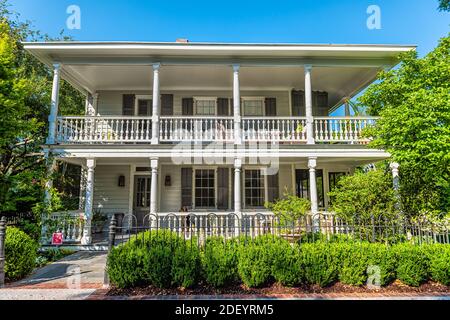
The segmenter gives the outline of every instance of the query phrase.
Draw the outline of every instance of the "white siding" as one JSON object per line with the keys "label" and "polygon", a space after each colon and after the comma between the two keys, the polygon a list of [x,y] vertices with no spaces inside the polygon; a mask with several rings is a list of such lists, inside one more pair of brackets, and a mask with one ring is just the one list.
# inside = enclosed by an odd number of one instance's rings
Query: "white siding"
{"label": "white siding", "polygon": [[[101,208],[101,211],[107,213],[128,213],[129,207],[130,167],[126,165],[100,165],[95,168],[94,197],[94,208]],[[125,175],[125,187],[118,187],[118,180],[120,175]]]}
{"label": "white siding", "polygon": [[292,176],[291,165],[289,164],[280,164],[279,173],[279,191],[280,197],[283,197],[286,192],[286,191],[290,194],[294,194],[294,191],[292,187]]}
{"label": "white siding", "polygon": [[[163,165],[161,168],[161,176],[160,199],[160,203],[159,207],[161,212],[179,212],[181,207],[181,166],[171,165]],[[171,186],[165,186],[165,179],[166,175],[171,175]]]}

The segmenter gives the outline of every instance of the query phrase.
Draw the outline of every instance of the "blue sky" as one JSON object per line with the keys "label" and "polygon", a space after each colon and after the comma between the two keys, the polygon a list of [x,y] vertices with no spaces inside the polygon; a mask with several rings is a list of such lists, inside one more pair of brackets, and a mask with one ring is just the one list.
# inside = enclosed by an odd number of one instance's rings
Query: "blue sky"
{"label": "blue sky", "polygon": [[[63,29],[76,40],[99,41],[118,40],[127,41],[173,41],[177,38],[187,38],[193,42],[267,42],[290,43],[375,43],[398,44],[417,44],[421,56],[435,47],[439,38],[446,35],[450,30],[450,13],[437,12],[438,0],[338,0],[254,1],[237,0],[218,1],[190,0],[178,1],[126,0],[9,0],[14,10],[21,14],[22,19],[31,20],[36,28],[52,36],[57,36]],[[368,5],[378,5],[381,10],[381,30],[370,30],[365,26],[368,16],[366,12]],[[67,6],[78,5],[81,10],[81,30],[67,30],[66,21],[69,16],[66,12]]]}

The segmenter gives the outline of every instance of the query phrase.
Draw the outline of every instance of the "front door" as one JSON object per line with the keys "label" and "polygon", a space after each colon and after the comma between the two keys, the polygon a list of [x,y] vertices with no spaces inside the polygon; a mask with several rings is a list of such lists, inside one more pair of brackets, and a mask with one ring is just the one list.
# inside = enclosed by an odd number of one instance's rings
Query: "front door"
{"label": "front door", "polygon": [[143,220],[146,215],[150,213],[150,204],[151,182],[151,176],[135,176],[134,187],[134,191],[133,210],[137,220],[137,226],[143,226]]}

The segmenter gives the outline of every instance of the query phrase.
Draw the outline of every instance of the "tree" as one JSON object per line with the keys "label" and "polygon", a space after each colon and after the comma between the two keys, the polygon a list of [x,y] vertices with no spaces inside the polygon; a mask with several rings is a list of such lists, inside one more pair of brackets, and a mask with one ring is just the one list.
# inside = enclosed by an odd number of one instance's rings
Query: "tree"
{"label": "tree", "polygon": [[392,187],[392,180],[387,170],[378,169],[366,172],[358,171],[352,175],[341,177],[336,186],[329,194],[332,204],[332,209],[340,217],[348,221],[356,220],[370,224],[372,221],[372,217],[377,221],[381,218],[389,218],[397,216],[398,213],[396,207],[397,198],[395,192]]}
{"label": "tree", "polygon": [[450,0],[439,0],[439,8],[437,8],[441,11],[450,11]]}
{"label": "tree", "polygon": [[[48,129],[47,117],[49,113],[50,97],[52,78],[52,71],[24,50],[21,41],[51,40],[46,35],[42,35],[31,27],[30,23],[20,21],[18,15],[9,11],[7,1],[0,0],[0,105],[2,112],[0,119],[0,212],[29,211],[43,197],[43,189],[46,172],[46,168],[41,146],[45,141]],[[62,80],[60,94],[60,108],[61,112],[73,114],[83,114],[83,96]],[[70,39],[63,37],[64,41]]]}
{"label": "tree", "polygon": [[401,200],[405,214],[416,214],[420,212],[440,211],[449,212],[450,208],[450,36],[441,39],[437,48],[423,58],[419,59],[416,52],[410,52],[402,55],[400,68],[379,74],[379,82],[370,86],[359,101],[368,107],[368,114],[382,116],[375,126],[367,130],[366,134],[374,138],[369,146],[384,149],[391,153],[392,159],[400,164]]}

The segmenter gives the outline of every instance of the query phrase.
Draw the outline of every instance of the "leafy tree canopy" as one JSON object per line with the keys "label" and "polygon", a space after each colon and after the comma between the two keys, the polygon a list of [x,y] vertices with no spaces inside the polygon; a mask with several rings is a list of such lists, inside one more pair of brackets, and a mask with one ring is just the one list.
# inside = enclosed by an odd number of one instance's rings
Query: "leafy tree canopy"
{"label": "leafy tree canopy", "polygon": [[403,55],[401,66],[397,69],[380,73],[379,82],[370,86],[358,101],[367,106],[369,114],[382,116],[376,125],[368,130],[367,134],[375,139],[370,143],[371,147],[384,149],[391,153],[393,161],[400,163],[403,208],[410,213],[434,210],[449,212],[450,208],[450,36],[442,38],[437,48],[423,58],[419,59],[416,52],[410,52]]}

